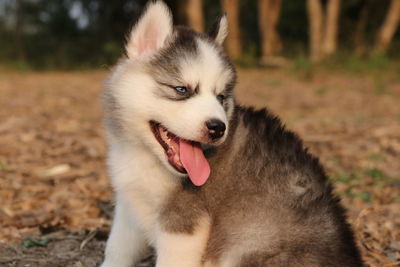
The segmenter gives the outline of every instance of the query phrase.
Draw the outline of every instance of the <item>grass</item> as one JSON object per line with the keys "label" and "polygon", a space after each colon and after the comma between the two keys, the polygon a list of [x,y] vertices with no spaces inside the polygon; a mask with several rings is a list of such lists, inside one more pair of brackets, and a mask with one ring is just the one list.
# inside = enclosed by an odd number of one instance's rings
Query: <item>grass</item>
{"label": "grass", "polygon": [[368,191],[362,191],[356,194],[352,194],[349,196],[353,198],[353,199],[357,198],[361,199],[364,203],[372,203],[373,201],[372,197],[372,193]]}
{"label": "grass", "polygon": [[352,173],[342,173],[340,174],[331,176],[331,178],[333,181],[342,183],[347,184],[351,182],[352,181],[360,179],[360,177],[356,175],[358,174]]}
{"label": "grass", "polygon": [[386,178],[382,171],[376,168],[369,168],[364,170],[365,174],[371,177],[375,180],[382,180]]}
{"label": "grass", "polygon": [[45,237],[38,240],[36,240],[29,238],[24,239],[21,245],[22,248],[29,248],[38,246],[43,247],[47,245],[49,243],[50,239],[47,237]]}
{"label": "grass", "polygon": [[384,79],[380,76],[379,76],[374,79],[375,94],[378,95],[382,95],[386,93],[387,93],[388,84],[387,83],[385,79]]}
{"label": "grass", "polygon": [[[344,172],[333,175],[329,178],[336,184],[342,184],[342,190],[339,189],[339,194],[345,197],[353,199],[359,199],[366,203],[373,203],[375,200],[373,191],[374,192],[390,187],[400,185],[400,177],[396,178],[387,175],[381,170],[377,168],[373,167],[371,168],[362,168],[356,169],[351,172]],[[392,198],[393,201],[400,198],[400,196],[396,195],[391,195],[387,198]],[[371,156],[375,159],[381,160],[381,156],[374,154]]]}
{"label": "grass", "polygon": [[381,162],[385,160],[384,156],[378,153],[372,153],[368,155],[368,158],[376,162]]}
{"label": "grass", "polygon": [[296,74],[301,78],[305,80],[311,80],[314,76],[314,70],[315,66],[308,58],[303,55],[295,58],[292,64],[289,69],[292,73]]}
{"label": "grass", "polygon": [[400,68],[400,60],[392,59],[385,55],[372,55],[368,57],[362,57],[353,55],[343,52],[334,55],[320,62],[316,63],[311,62],[309,58],[303,55],[294,58],[289,70],[305,79],[312,79],[316,71],[317,72],[338,72],[350,75],[374,75],[376,82],[376,91],[378,94],[385,93],[387,85],[384,78],[390,75],[399,80],[398,71]]}
{"label": "grass", "polygon": [[319,88],[315,90],[315,94],[319,96],[323,96],[329,91],[334,89],[335,88],[324,86],[323,86],[319,87]]}
{"label": "grass", "polygon": [[4,162],[0,161],[0,169],[4,169],[4,171],[7,167],[7,164]]}
{"label": "grass", "polygon": [[266,80],[265,82],[265,85],[273,87],[279,87],[283,85],[284,83],[285,82],[281,79],[274,79],[270,80]]}
{"label": "grass", "polygon": [[381,170],[373,167],[374,168],[364,168],[356,169],[352,172],[345,172],[334,175],[331,176],[331,179],[337,182],[348,184],[353,183],[358,181],[365,182],[365,179],[363,181],[363,178],[368,178],[372,179],[374,181],[391,181],[395,179],[387,175]]}

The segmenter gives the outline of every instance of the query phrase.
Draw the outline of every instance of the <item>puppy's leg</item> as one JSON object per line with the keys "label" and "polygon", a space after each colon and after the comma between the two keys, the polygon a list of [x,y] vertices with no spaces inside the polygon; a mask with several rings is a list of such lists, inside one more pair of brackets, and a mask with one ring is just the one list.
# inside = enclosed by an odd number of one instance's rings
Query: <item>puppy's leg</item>
{"label": "puppy's leg", "polygon": [[140,260],[146,251],[147,243],[142,232],[138,229],[137,224],[133,219],[129,209],[123,201],[117,201],[115,216],[110,236],[107,242],[105,253],[105,259],[101,267],[129,267]]}
{"label": "puppy's leg", "polygon": [[156,267],[198,267],[202,266],[202,257],[204,253],[209,236],[210,226],[210,219],[207,217],[202,217],[192,233],[176,232],[171,232],[160,227],[158,227],[156,241],[157,260]]}

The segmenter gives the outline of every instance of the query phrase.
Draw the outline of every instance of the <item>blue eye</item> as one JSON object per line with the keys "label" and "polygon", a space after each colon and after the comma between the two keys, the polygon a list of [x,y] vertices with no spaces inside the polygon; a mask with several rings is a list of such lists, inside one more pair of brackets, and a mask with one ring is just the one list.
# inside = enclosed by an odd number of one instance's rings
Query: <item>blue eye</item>
{"label": "blue eye", "polygon": [[175,86],[174,89],[180,94],[184,94],[188,93],[188,91],[187,87],[183,86]]}

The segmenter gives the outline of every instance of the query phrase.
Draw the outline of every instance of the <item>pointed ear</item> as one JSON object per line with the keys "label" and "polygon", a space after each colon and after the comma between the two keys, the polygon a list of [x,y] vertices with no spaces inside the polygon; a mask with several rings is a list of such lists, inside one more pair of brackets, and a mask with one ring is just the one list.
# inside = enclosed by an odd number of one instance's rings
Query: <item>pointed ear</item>
{"label": "pointed ear", "polygon": [[125,49],[128,57],[133,58],[143,55],[151,55],[155,53],[165,45],[168,38],[172,33],[173,29],[172,18],[170,10],[164,2],[160,1],[155,2],[151,1],[146,8],[143,14],[131,31],[128,38]]}
{"label": "pointed ear", "polygon": [[222,46],[223,43],[228,33],[228,25],[227,16],[225,12],[223,15],[217,18],[217,19],[212,26],[209,31],[208,34],[218,45]]}

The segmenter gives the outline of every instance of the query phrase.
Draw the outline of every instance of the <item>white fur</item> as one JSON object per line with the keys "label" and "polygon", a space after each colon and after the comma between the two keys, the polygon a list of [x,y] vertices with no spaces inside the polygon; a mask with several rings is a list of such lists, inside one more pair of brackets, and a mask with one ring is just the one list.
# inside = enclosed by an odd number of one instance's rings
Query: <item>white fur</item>
{"label": "white fur", "polygon": [[135,219],[132,215],[132,212],[129,211],[130,207],[122,197],[123,196],[119,196],[116,207],[113,226],[110,237],[109,237],[105,253],[105,261],[102,265],[102,267],[126,266],[131,266],[133,262],[136,262],[141,259],[147,248],[147,242],[143,232],[139,228]]}
{"label": "white fur", "polygon": [[177,181],[170,172],[166,172],[164,167],[158,163],[160,161],[141,144],[130,144],[121,142],[110,136],[109,139],[110,148],[109,159],[110,174],[112,178],[113,186],[117,196],[116,203],[116,212],[110,237],[107,243],[105,261],[102,266],[104,267],[113,266],[131,266],[133,262],[140,260],[148,245],[154,245],[154,241],[157,239],[156,234],[157,215],[161,204],[177,184]]}
{"label": "white fur", "polygon": [[192,235],[190,235],[179,233],[169,233],[162,231],[160,227],[158,229],[156,248],[158,255],[156,267],[175,267],[179,266],[190,267],[202,267],[202,257],[205,250],[210,230],[210,220],[207,216],[199,220],[199,224]]}
{"label": "white fur", "polygon": [[[182,58],[180,64],[183,71],[181,79],[194,87],[200,83],[200,94],[183,101],[173,101],[157,96],[158,85],[143,66],[143,62],[165,45],[172,32],[172,20],[168,9],[161,1],[149,4],[145,13],[132,31],[126,48],[129,58],[119,62],[108,82],[108,90],[117,101],[119,108],[117,112],[122,125],[122,134],[118,134],[109,129],[107,135],[109,146],[109,154],[108,163],[113,186],[116,194],[116,215],[107,245],[103,267],[116,266],[120,267],[129,266],[141,258],[149,245],[156,247],[158,267],[181,266],[201,266],[201,259],[207,242],[209,230],[209,218],[203,218],[192,235],[170,233],[163,231],[158,220],[161,207],[168,197],[180,183],[178,179],[182,174],[177,172],[168,162],[163,149],[154,136],[149,126],[149,120],[155,120],[161,123],[171,131],[183,138],[205,143],[206,130],[205,122],[210,119],[218,119],[228,124],[227,114],[216,98],[233,74],[224,67],[218,53],[213,46],[203,41],[198,40],[199,56],[194,58]],[[217,144],[223,142],[228,130]]]}
{"label": "white fur", "polygon": [[215,42],[221,46],[222,46],[224,41],[228,34],[228,26],[227,15],[223,15],[219,22],[219,27],[218,32],[215,38]]}

